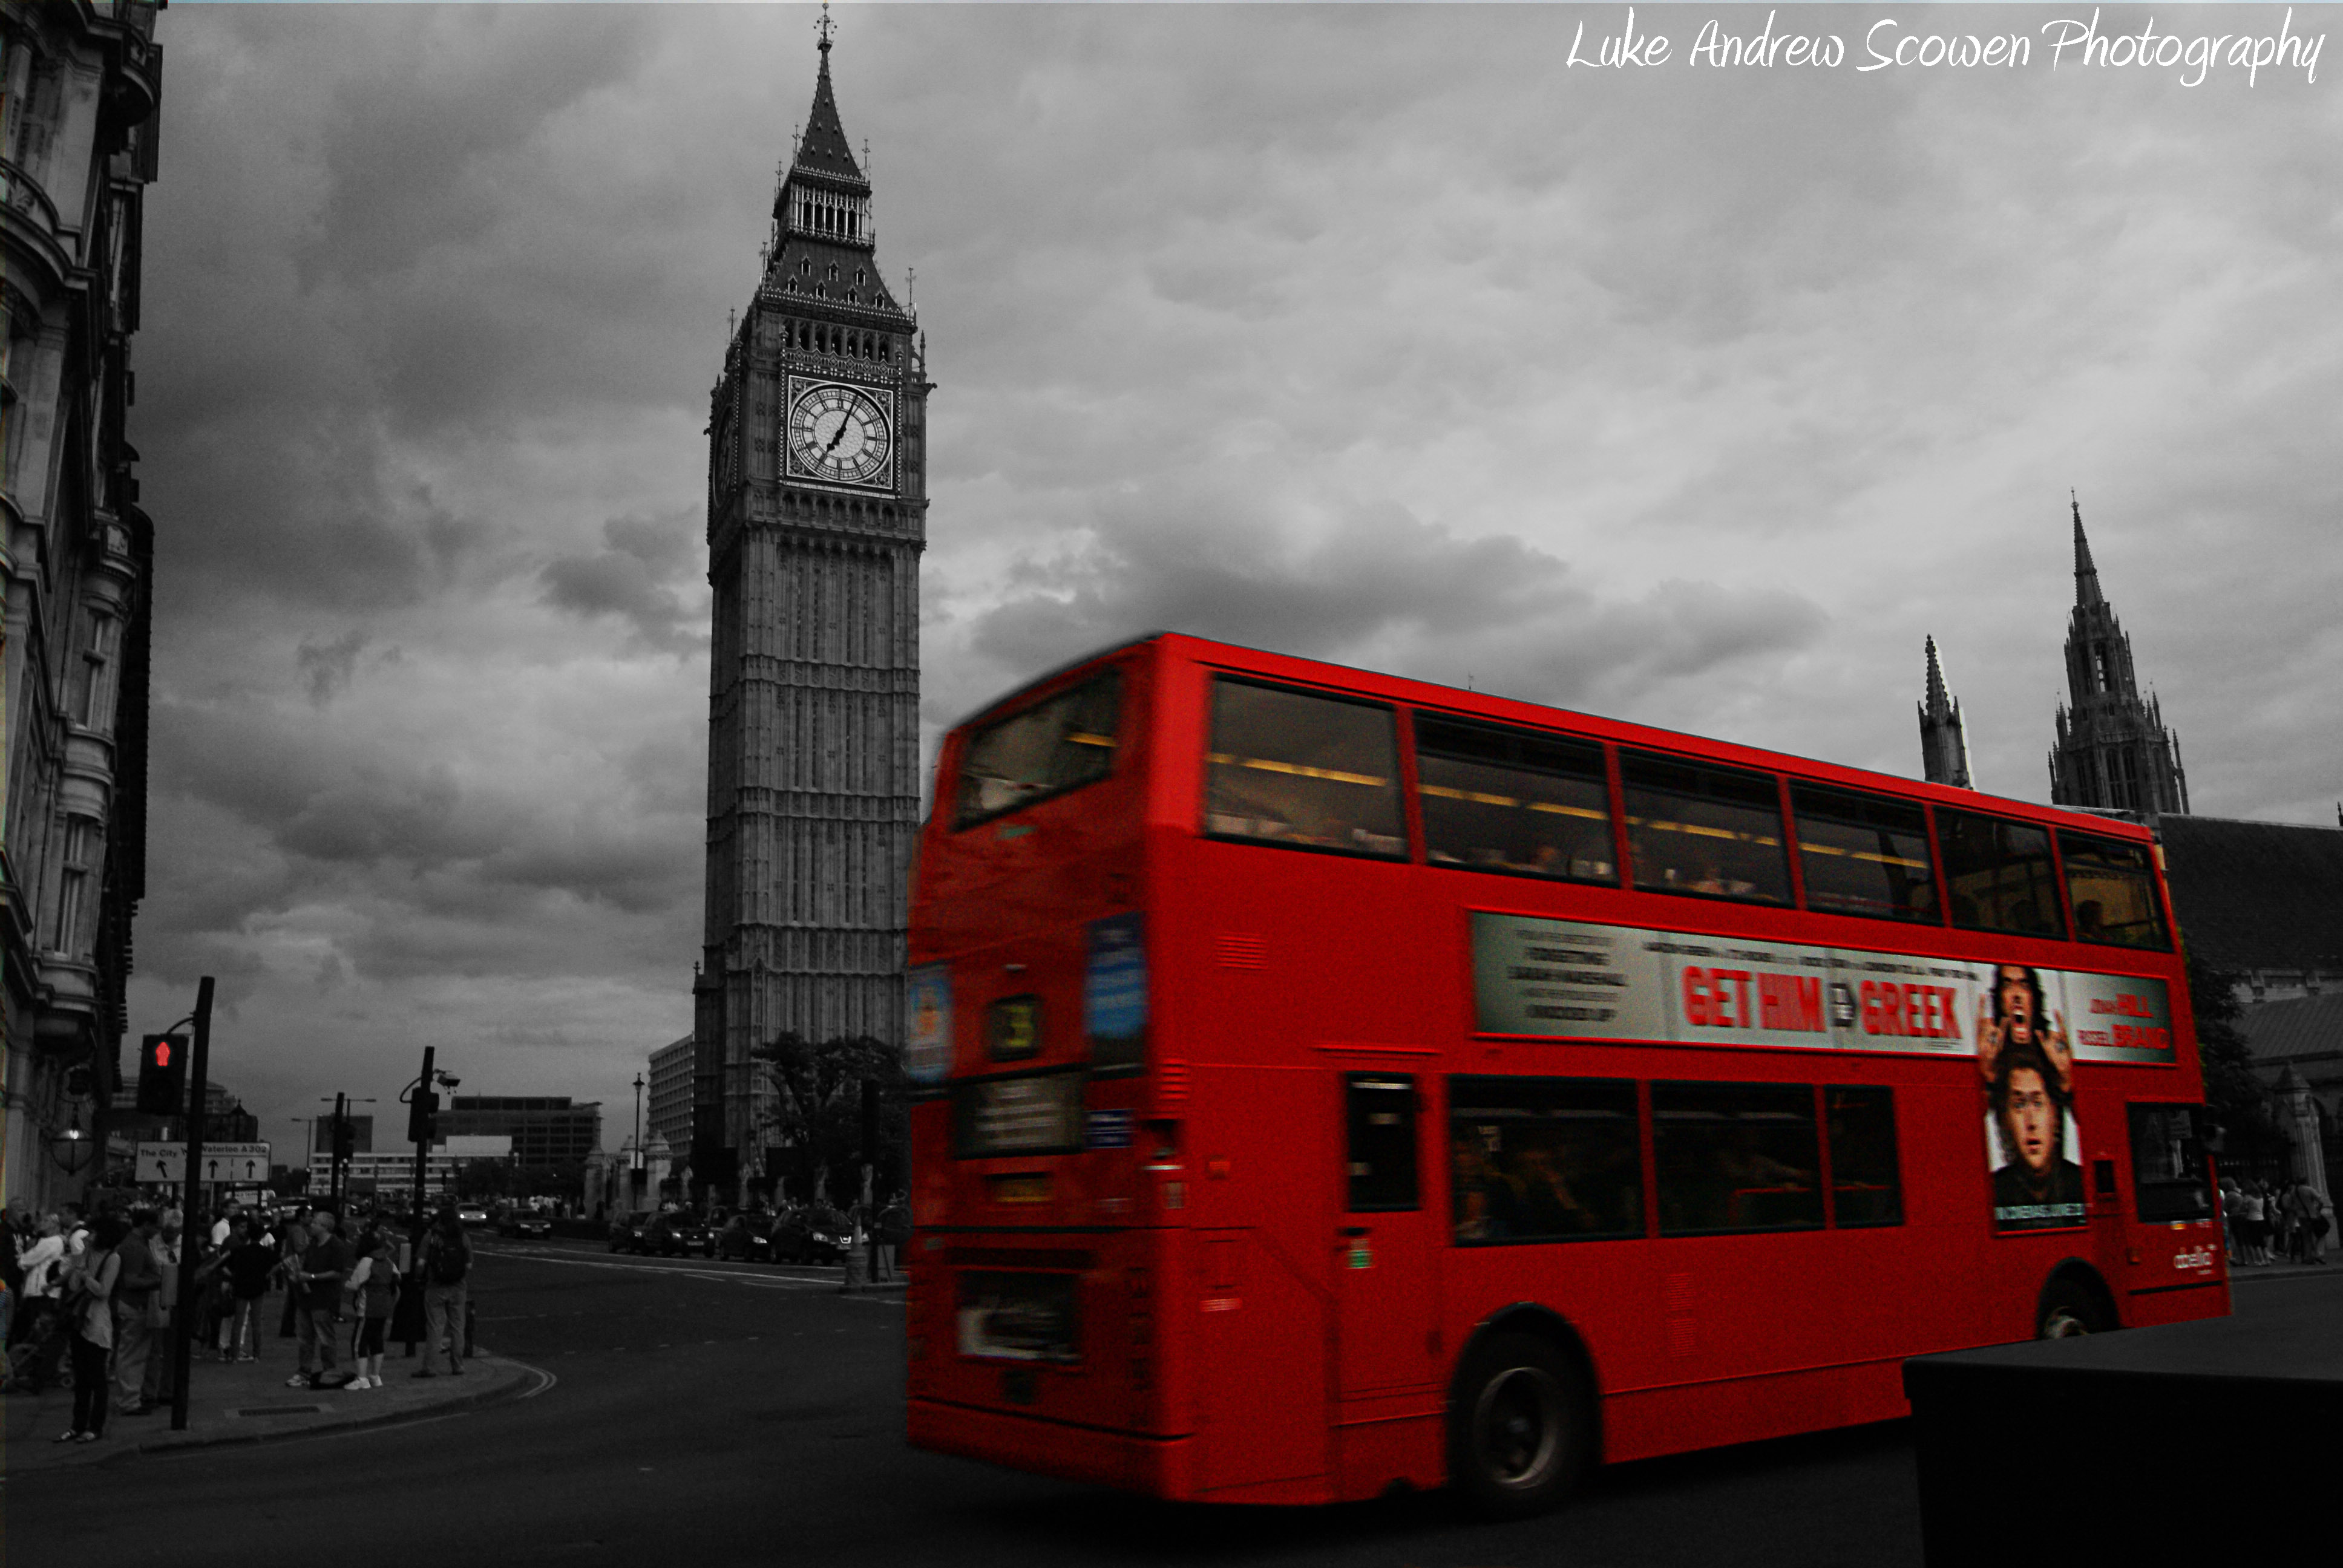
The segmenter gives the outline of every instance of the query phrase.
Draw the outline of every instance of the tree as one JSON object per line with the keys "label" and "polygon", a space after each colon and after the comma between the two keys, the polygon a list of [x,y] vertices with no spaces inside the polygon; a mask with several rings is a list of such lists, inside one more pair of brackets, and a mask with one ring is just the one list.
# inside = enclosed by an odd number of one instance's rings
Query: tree
{"label": "tree", "polygon": [[[860,1166],[867,1152],[874,1155],[880,1186],[891,1185],[905,1166],[908,1149],[907,1081],[896,1049],[870,1036],[843,1037],[816,1043],[787,1031],[751,1054],[767,1066],[777,1091],[774,1111],[759,1129],[769,1147],[781,1150],[778,1169],[769,1158],[767,1176],[784,1181],[789,1193],[817,1201],[860,1196]],[[879,1085],[880,1110],[877,1151],[863,1151],[862,1086],[867,1081]]]}
{"label": "tree", "polygon": [[458,1195],[466,1197],[487,1197],[502,1196],[509,1190],[514,1173],[509,1161],[493,1157],[481,1157],[467,1161],[458,1169],[457,1182]]}
{"label": "tree", "polygon": [[2232,1162],[2246,1163],[2283,1147],[2286,1141],[2276,1124],[2268,1093],[2255,1071],[2255,1061],[2237,1023],[2243,1009],[2236,995],[2242,976],[2215,965],[2192,952],[2187,958],[2187,977],[2208,1108],[2225,1131],[2227,1150]]}

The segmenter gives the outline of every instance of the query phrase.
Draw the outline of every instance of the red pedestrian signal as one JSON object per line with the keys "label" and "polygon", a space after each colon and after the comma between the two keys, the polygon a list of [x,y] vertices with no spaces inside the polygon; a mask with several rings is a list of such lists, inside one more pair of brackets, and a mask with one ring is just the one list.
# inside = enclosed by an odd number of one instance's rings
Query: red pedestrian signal
{"label": "red pedestrian signal", "polygon": [[186,1097],[186,1036],[170,1034],[150,1034],[143,1037],[136,1109],[143,1115],[178,1116],[185,1112]]}

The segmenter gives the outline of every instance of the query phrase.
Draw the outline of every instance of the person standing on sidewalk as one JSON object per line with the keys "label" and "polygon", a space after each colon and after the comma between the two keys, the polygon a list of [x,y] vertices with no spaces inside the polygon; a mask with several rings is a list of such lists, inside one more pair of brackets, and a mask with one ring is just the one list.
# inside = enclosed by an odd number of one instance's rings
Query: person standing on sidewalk
{"label": "person standing on sidewalk", "polygon": [[123,1268],[118,1250],[128,1230],[119,1218],[103,1215],[90,1232],[83,1251],[72,1259],[65,1271],[63,1309],[70,1332],[75,1392],[73,1425],[55,1441],[93,1442],[102,1437],[107,1412],[107,1366],[113,1342],[113,1298]]}
{"label": "person standing on sidewalk", "polygon": [[111,1292],[113,1366],[116,1414],[141,1415],[152,1408],[142,1402],[148,1360],[152,1346],[152,1319],[163,1278],[154,1252],[154,1241],[159,1231],[159,1218],[151,1208],[133,1211],[129,1231],[113,1250],[120,1263],[118,1278]]}
{"label": "person standing on sidewalk", "polygon": [[348,1244],[335,1232],[333,1215],[323,1208],[311,1212],[306,1242],[291,1261],[289,1280],[300,1292],[297,1312],[298,1372],[287,1382],[288,1387],[325,1388],[337,1369],[338,1328],[343,1282],[355,1265]]}
{"label": "person standing on sidewalk", "polygon": [[277,1253],[248,1219],[239,1219],[232,1234],[225,1265],[235,1301],[224,1360],[256,1362],[261,1306],[277,1264]]}
{"label": "person standing on sidewalk", "polygon": [[428,1336],[420,1366],[410,1375],[418,1378],[433,1377],[432,1358],[444,1342],[450,1375],[460,1375],[472,1251],[453,1204],[442,1207],[427,1229],[417,1266],[424,1282]]}
{"label": "person standing on sidewalk", "polygon": [[185,1241],[181,1213],[176,1210],[165,1211],[156,1234],[149,1245],[161,1282],[148,1312],[150,1347],[143,1379],[139,1406],[142,1413],[173,1399],[176,1388],[176,1360],[171,1330],[179,1298],[179,1276]]}
{"label": "person standing on sidewalk", "polygon": [[361,1246],[362,1254],[351,1282],[362,1321],[355,1352],[358,1377],[347,1387],[353,1391],[382,1388],[382,1368],[387,1324],[397,1297],[400,1278],[394,1244],[387,1232],[370,1230]]}

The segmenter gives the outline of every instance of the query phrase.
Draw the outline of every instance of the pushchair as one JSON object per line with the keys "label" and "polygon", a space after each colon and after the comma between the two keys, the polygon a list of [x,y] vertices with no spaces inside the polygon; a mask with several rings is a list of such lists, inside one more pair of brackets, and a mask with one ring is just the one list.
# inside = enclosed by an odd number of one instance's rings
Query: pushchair
{"label": "pushchair", "polygon": [[28,1320],[15,1323],[7,1351],[5,1387],[13,1392],[34,1392],[46,1388],[70,1388],[72,1382],[68,1334],[65,1316],[54,1300],[44,1298],[25,1302],[20,1315]]}

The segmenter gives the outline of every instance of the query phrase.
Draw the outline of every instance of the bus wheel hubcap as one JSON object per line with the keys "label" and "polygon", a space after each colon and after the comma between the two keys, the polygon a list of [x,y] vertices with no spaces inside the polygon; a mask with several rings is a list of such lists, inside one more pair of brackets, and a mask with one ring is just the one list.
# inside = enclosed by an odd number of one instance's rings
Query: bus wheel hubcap
{"label": "bus wheel hubcap", "polygon": [[1482,1454],[1491,1478],[1510,1488],[1536,1485],[1554,1468],[1561,1446],[1562,1398],[1554,1379],[1541,1368],[1514,1367],[1501,1372],[1488,1383],[1479,1402],[1478,1422]]}

